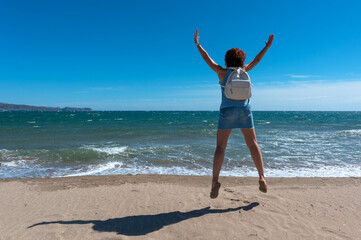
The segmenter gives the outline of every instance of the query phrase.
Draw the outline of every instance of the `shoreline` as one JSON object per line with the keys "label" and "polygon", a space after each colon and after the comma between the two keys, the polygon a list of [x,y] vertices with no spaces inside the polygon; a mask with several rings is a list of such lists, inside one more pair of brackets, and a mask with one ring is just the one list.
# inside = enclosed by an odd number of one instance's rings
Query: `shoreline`
{"label": "shoreline", "polygon": [[[73,179],[75,180],[81,178],[97,178],[102,179],[103,177],[108,179],[113,177],[116,178],[123,178],[126,180],[130,178],[148,179],[148,180],[152,181],[152,177],[156,177],[166,181],[168,177],[171,182],[175,178],[201,178],[199,179],[206,178],[212,178],[212,175],[191,175],[169,174],[161,174],[153,173],[155,174],[142,173],[137,174],[115,174],[93,175],[82,175],[66,176],[44,177],[20,177],[0,178],[0,183],[3,182],[17,181],[24,182],[35,180],[44,181],[42,180],[61,179]],[[296,176],[272,177],[274,176],[268,177],[266,175],[266,179],[271,179],[276,180],[287,179],[291,180],[294,179],[303,179],[301,180],[310,179],[354,179],[361,179],[361,176],[338,176],[334,177],[326,176]],[[247,180],[254,179],[259,179],[255,176],[231,176],[227,175],[223,176],[221,174],[220,178],[224,178],[228,182],[236,181],[238,179],[243,179]]]}
{"label": "shoreline", "polygon": [[[126,179],[133,178],[146,179],[152,181],[154,180],[153,177],[156,177],[164,180],[169,177],[170,180],[174,180],[174,178],[203,178],[212,177],[212,175],[191,175],[169,174],[154,174],[140,173],[138,174],[117,174],[95,175],[91,175],[69,176],[43,177],[39,177],[9,178],[0,178],[0,182],[18,181],[25,182],[28,180],[36,180],[43,181],[41,180],[62,179],[73,179],[75,180],[81,178],[98,178],[100,179],[104,177],[107,178],[122,178]],[[356,176],[338,177],[319,177],[315,176],[305,177],[301,177],[295,176],[297,177],[265,177],[268,179],[278,180],[285,179],[360,179],[361,181],[361,177]],[[238,176],[222,176],[221,174],[220,178],[224,178],[231,182],[240,179],[245,179],[249,180],[259,178],[252,176],[244,176],[246,177]]]}
{"label": "shoreline", "polygon": [[267,195],[258,191],[258,177],[220,177],[221,187],[218,198],[213,200],[209,198],[211,176],[147,175],[115,175],[45,178],[0,179],[0,211],[2,215],[0,227],[0,239],[151,239],[322,239],[360,239],[361,227],[360,220],[361,177],[343,177],[325,178],[321,177],[293,178],[267,178],[268,188]]}

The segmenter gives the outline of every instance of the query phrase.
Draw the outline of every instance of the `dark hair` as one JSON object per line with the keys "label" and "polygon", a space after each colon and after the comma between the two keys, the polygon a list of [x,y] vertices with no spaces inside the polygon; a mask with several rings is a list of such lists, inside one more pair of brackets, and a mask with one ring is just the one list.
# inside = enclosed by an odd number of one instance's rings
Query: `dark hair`
{"label": "dark hair", "polygon": [[238,48],[233,48],[229,50],[228,50],[225,55],[225,60],[228,68],[229,67],[243,67],[245,61],[246,55],[246,53],[242,50]]}

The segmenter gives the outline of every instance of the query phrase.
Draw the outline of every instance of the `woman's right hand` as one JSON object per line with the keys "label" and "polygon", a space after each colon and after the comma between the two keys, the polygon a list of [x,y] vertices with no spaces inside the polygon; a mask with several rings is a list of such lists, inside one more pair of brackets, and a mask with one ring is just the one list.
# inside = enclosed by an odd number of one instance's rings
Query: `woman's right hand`
{"label": "woman's right hand", "polygon": [[197,29],[195,34],[193,35],[195,35],[194,40],[195,44],[198,44],[199,39],[198,32],[199,34],[199,30]]}

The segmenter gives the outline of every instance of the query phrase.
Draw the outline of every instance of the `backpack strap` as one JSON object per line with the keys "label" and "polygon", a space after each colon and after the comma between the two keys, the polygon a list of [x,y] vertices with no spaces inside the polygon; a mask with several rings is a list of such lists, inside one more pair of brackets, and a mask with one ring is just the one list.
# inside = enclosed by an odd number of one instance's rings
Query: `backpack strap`
{"label": "backpack strap", "polygon": [[[223,81],[227,82],[227,80],[230,75],[231,73],[232,75],[232,71],[230,73],[229,74],[227,70],[227,75],[226,74],[227,78],[226,80],[226,78],[224,79],[220,82],[219,81],[220,86],[224,88],[225,87],[221,84]],[[225,68],[228,70],[231,70],[230,68]]]}
{"label": "backpack strap", "polygon": [[239,75],[240,74],[242,70],[242,72],[247,72],[241,67],[227,67],[226,69],[237,71]]}
{"label": "backpack strap", "polygon": [[246,71],[241,67],[228,67],[225,69],[236,70],[240,69],[244,71]]}

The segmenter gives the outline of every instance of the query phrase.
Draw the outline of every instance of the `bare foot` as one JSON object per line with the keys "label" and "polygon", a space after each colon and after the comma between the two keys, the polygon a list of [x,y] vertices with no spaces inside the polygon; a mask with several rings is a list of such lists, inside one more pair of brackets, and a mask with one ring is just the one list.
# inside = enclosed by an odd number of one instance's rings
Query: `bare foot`
{"label": "bare foot", "polygon": [[210,194],[210,198],[214,199],[217,198],[221,184],[222,183],[217,182],[212,184],[212,188]]}
{"label": "bare foot", "polygon": [[264,193],[267,193],[267,184],[264,178],[263,178],[259,180],[259,190]]}

